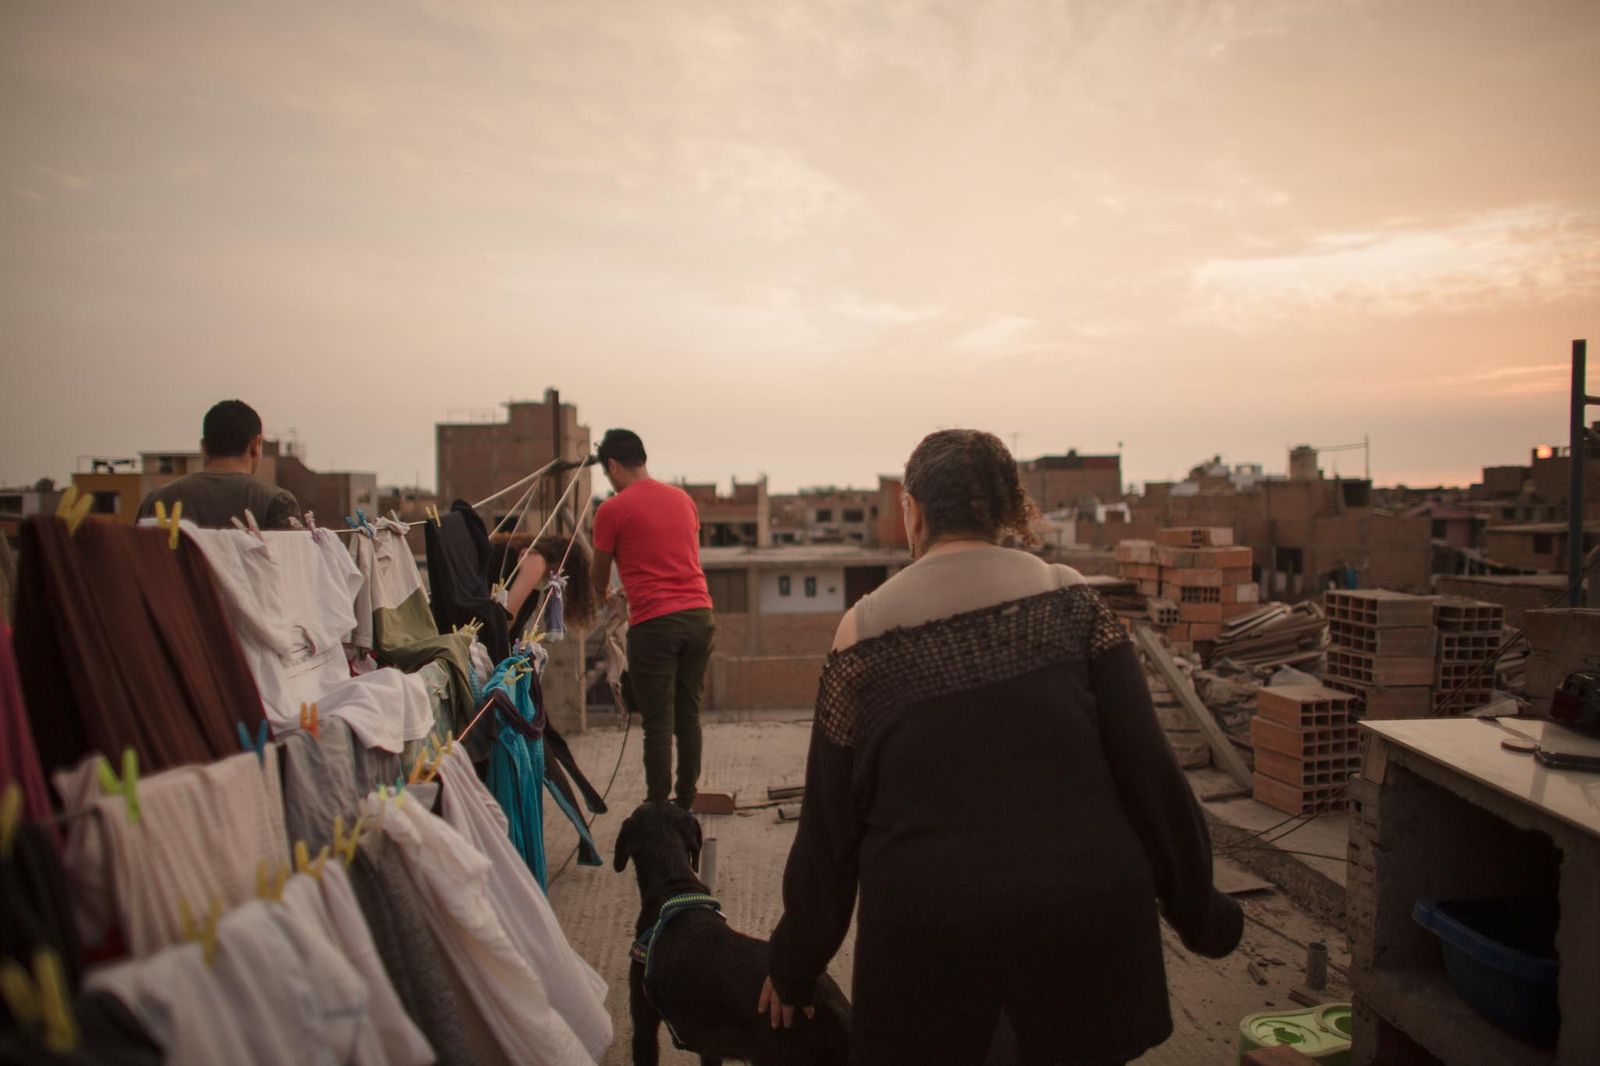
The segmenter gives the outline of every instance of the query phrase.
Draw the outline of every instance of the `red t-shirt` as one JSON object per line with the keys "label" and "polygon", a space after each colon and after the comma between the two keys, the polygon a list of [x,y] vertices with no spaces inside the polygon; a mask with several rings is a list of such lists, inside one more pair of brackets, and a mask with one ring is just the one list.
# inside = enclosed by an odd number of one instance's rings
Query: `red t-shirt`
{"label": "red t-shirt", "polygon": [[635,625],[669,613],[713,606],[699,558],[699,512],[691,497],[681,489],[646,477],[633,483],[597,508],[594,526],[595,549],[613,554],[628,599],[630,624]]}

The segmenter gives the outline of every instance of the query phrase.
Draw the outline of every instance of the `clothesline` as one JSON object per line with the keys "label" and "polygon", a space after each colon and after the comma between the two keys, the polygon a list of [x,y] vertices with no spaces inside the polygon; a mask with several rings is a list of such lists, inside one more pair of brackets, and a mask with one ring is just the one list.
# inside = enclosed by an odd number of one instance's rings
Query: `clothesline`
{"label": "clothesline", "polygon": [[[486,506],[490,503],[538,479],[566,461],[557,459],[544,465],[537,470],[481,500],[471,505],[475,510]],[[399,523],[408,527],[416,527],[424,524],[431,519],[426,518],[417,520]],[[357,532],[356,528],[332,528],[332,532],[343,535]],[[588,463],[579,463],[580,467]]]}
{"label": "clothesline", "polygon": [[[528,625],[528,630],[536,631],[553,594],[553,585],[545,591]],[[493,705],[493,700],[488,700],[479,709],[457,739],[462,742],[486,711]],[[558,574],[563,572],[575,541],[569,541],[561,561],[553,573]],[[580,527],[594,501],[591,496],[579,518]],[[438,769],[436,765],[429,774],[423,779],[425,783],[432,780]],[[577,478],[576,473],[569,486],[576,483]],[[559,511],[559,504],[555,510]]]}

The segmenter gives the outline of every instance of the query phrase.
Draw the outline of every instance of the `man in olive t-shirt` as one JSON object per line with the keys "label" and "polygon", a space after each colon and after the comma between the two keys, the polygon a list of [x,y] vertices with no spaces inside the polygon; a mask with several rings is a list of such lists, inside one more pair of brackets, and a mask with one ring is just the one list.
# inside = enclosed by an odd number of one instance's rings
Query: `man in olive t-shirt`
{"label": "man in olive t-shirt", "polygon": [[205,528],[227,528],[234,516],[243,520],[245,511],[249,509],[262,529],[289,529],[289,518],[300,514],[297,502],[290,492],[267,485],[253,477],[260,464],[263,442],[261,418],[250,406],[239,400],[225,400],[212,407],[204,417],[201,446],[206,461],[203,470],[183,477],[146,495],[137,514],[141,518],[153,515],[158,501],[169,509],[180,500],[183,505],[182,516]]}

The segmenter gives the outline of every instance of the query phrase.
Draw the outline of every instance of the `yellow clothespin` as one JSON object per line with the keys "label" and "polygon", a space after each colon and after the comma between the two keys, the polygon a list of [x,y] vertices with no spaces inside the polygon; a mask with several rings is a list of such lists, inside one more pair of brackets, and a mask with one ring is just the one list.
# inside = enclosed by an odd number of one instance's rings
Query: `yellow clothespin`
{"label": "yellow clothespin", "polygon": [[157,526],[169,531],[169,547],[175,551],[178,546],[180,529],[179,524],[182,512],[183,500],[174,501],[170,515],[162,501],[155,501],[155,514]]}
{"label": "yellow clothespin", "polygon": [[347,868],[353,861],[358,843],[366,820],[366,815],[360,815],[356,820],[347,839],[344,834],[344,821],[343,816],[336,818],[334,825],[333,853],[339,855]]}
{"label": "yellow clothespin", "polygon": [[41,949],[35,953],[33,976],[14,960],[6,960],[0,968],[0,991],[15,1021],[24,1025],[42,1025],[44,1044],[51,1053],[61,1056],[70,1055],[78,1046],[79,1034],[68,997],[64,971],[59,956],[52,949]]}
{"label": "yellow clothespin", "polygon": [[65,521],[69,535],[73,534],[90,511],[93,504],[93,496],[89,493],[80,494],[75,486],[69,486],[58,502],[55,515]]}
{"label": "yellow clothespin", "polygon": [[425,513],[428,519],[437,527],[443,526],[442,525],[438,509],[436,504],[429,504],[425,509]]}
{"label": "yellow clothespin", "polygon": [[295,842],[294,851],[294,858],[296,871],[303,874],[309,874],[321,882],[325,865],[330,855],[331,849],[326,845],[320,850],[315,860],[310,859],[309,848],[305,840]]}
{"label": "yellow clothespin", "polygon": [[179,903],[181,931],[185,939],[199,943],[202,948],[204,962],[209,966],[214,958],[217,946],[217,929],[222,910],[221,898],[213,895],[210,908],[203,922],[197,922],[186,896],[180,896]]}
{"label": "yellow clothespin", "polygon": [[318,706],[316,702],[307,703],[301,702],[299,718],[300,728],[321,742]]}
{"label": "yellow clothespin", "polygon": [[9,857],[12,851],[14,841],[20,825],[23,802],[22,788],[16,781],[7,784],[0,799],[0,857]]}
{"label": "yellow clothespin", "polygon": [[139,821],[142,815],[137,789],[138,781],[138,758],[135,750],[131,747],[124,749],[122,764],[123,770],[120,779],[107,760],[102,756],[96,767],[96,775],[103,792],[108,795],[121,795],[125,799],[129,820],[135,822]]}
{"label": "yellow clothespin", "polygon": [[256,867],[256,879],[257,897],[266,900],[280,900],[289,874],[288,864],[278,864],[274,870],[265,860],[259,860]]}
{"label": "yellow clothespin", "polygon": [[409,784],[416,784],[420,780],[424,770],[428,768],[432,762],[436,747],[432,737],[425,739],[419,751],[410,775],[407,780]]}

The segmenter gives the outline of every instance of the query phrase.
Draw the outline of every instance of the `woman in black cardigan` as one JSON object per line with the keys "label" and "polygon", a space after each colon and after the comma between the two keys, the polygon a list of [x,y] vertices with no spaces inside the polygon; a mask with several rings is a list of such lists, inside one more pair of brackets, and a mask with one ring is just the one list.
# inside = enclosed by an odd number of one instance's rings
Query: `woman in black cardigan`
{"label": "woman in black cardigan", "polygon": [[1156,720],[1143,675],[1125,629],[1075,571],[998,544],[1009,535],[1029,543],[1033,506],[1023,492],[1012,456],[992,433],[951,429],[924,438],[907,463],[902,506],[914,563],[845,614],[821,679],[801,819],[784,877],[785,912],[771,940],[770,977],[758,1007],[784,1026],[811,1002],[815,982],[844,939],[859,895],[852,1064],[982,1064],[1000,1032],[1015,1040],[1021,1063],[1122,1063],[1164,1040],[1172,1032],[1158,920],[1163,916],[1192,951],[1218,958],[1238,945],[1243,921],[1238,905],[1212,888],[1210,842],[1200,810]]}

